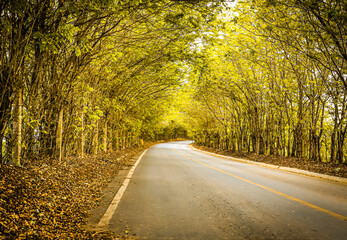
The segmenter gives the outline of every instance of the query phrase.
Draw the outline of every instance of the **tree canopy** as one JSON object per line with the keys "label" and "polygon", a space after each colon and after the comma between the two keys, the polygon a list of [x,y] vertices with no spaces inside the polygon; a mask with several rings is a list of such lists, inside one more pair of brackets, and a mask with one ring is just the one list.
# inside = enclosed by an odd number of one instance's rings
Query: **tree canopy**
{"label": "tree canopy", "polygon": [[346,60],[346,7],[343,1],[331,0],[270,0],[229,2],[156,0],[100,1],[17,0],[13,1],[2,1],[0,5],[0,47],[0,137],[2,162],[14,162],[19,165],[32,158],[51,156],[59,160],[62,156],[92,154],[102,151],[118,150],[147,141],[188,136],[202,145],[234,152],[254,152],[260,154],[288,156],[335,163],[346,162],[347,103]]}
{"label": "tree canopy", "polygon": [[169,0],[143,1],[65,1],[40,0],[19,0],[15,1],[2,1],[0,6],[1,22],[0,33],[1,37],[0,58],[1,93],[0,118],[1,160],[6,161],[12,160],[18,164],[33,157],[55,156],[59,159],[63,155],[95,153],[99,150],[107,151],[122,148],[139,143],[141,139],[154,140],[162,134],[161,123],[163,115],[173,99],[174,93],[182,83],[182,61],[188,57],[191,51],[191,46],[203,30],[203,26],[215,18],[220,5],[203,1],[173,1]]}
{"label": "tree canopy", "polygon": [[346,77],[346,7],[343,1],[322,1],[318,0],[302,1],[261,0],[263,1],[240,1],[222,16],[215,20],[214,29],[201,47],[200,58],[190,64],[188,75],[193,89],[192,108],[188,109],[191,133],[199,144],[221,149],[239,152],[254,152],[260,154],[288,156],[335,163],[346,162],[346,132],[347,128],[346,109],[347,98]]}

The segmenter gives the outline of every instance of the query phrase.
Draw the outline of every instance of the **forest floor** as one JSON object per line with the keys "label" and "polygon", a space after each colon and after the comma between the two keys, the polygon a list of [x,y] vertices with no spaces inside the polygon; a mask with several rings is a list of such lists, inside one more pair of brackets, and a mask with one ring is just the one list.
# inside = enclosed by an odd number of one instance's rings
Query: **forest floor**
{"label": "forest floor", "polygon": [[99,232],[87,230],[83,227],[86,223],[87,218],[90,214],[89,211],[99,204],[102,192],[108,184],[114,178],[118,171],[130,161],[140,155],[144,149],[151,145],[148,144],[142,147],[127,149],[114,153],[102,153],[92,156],[85,156],[84,158],[72,157],[64,158],[60,163],[53,159],[42,159],[20,167],[0,163],[0,239],[118,239],[117,235],[110,231]]}
{"label": "forest floor", "polygon": [[233,153],[229,151],[224,151],[197,145],[193,144],[194,147],[198,149],[215,153],[233,157],[238,158],[259,162],[281,166],[295,168],[309,171],[318,173],[347,178],[347,164],[341,164],[322,162],[318,162],[302,159],[291,157],[261,155],[253,153]]}

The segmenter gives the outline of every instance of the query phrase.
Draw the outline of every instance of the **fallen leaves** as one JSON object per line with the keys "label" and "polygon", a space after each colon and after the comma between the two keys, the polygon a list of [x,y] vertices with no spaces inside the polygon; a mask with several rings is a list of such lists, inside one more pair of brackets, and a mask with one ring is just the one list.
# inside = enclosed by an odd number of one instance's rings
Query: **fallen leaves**
{"label": "fallen leaves", "polygon": [[85,230],[82,228],[88,216],[88,211],[98,204],[102,189],[104,189],[123,165],[141,151],[141,149],[132,149],[128,150],[124,150],[115,154],[100,154],[96,156],[88,156],[82,159],[75,157],[66,158],[58,164],[51,159],[43,160],[31,164],[28,168],[23,168],[7,165],[0,164],[0,239],[115,239],[116,235],[109,231],[99,233]]}

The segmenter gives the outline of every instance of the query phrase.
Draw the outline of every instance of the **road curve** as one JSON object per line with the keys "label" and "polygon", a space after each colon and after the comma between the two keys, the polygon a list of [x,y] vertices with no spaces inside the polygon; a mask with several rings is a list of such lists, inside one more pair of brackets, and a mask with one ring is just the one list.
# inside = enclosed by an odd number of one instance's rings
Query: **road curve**
{"label": "road curve", "polygon": [[127,232],[129,236],[134,236],[141,239],[274,239],[347,239],[347,185],[300,175],[224,159],[194,151],[188,147],[189,141],[181,141],[156,145],[148,150],[137,167],[127,188],[110,221],[109,228],[118,233]]}

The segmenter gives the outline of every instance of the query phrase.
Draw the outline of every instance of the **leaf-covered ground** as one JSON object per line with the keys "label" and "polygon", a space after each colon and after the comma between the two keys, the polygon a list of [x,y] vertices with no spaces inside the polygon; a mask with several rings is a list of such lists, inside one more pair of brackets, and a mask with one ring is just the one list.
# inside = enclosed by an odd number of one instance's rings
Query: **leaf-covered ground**
{"label": "leaf-covered ground", "polygon": [[135,156],[142,152],[143,148],[132,149],[124,150],[120,152],[111,154],[100,154],[96,156],[87,156],[83,159],[75,157],[66,158],[59,163],[52,159],[44,159],[21,168],[4,164],[0,165],[0,239],[116,239],[116,235],[110,231],[102,232],[96,232],[84,230],[83,227],[88,216],[88,211],[96,206],[100,202],[101,192],[105,188],[122,166]]}
{"label": "leaf-covered ground", "polygon": [[260,155],[253,153],[232,153],[227,151],[223,151],[201,146],[193,145],[199,149],[216,153],[233,157],[237,158],[241,158],[249,160],[271,164],[281,166],[296,168],[313,172],[325,174],[334,176],[343,177],[347,178],[347,164],[337,164],[331,163],[310,161],[308,160],[291,157],[275,156],[264,155]]}

